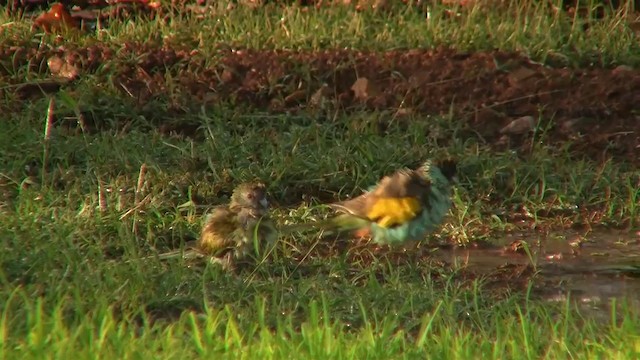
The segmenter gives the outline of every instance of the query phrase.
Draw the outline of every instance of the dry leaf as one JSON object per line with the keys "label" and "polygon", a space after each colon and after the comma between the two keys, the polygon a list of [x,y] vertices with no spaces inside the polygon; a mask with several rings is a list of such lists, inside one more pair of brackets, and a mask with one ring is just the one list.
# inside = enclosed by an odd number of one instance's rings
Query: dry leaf
{"label": "dry leaf", "polygon": [[500,130],[500,134],[516,135],[523,134],[533,130],[535,128],[536,122],[533,116],[524,116],[514,120]]}
{"label": "dry leaf", "polygon": [[59,3],[54,3],[48,12],[42,14],[34,20],[34,26],[43,28],[45,32],[50,33],[55,31],[58,32],[62,30],[73,29],[79,29],[79,26],[77,22],[70,14],[63,4]]}
{"label": "dry leaf", "polygon": [[358,78],[352,86],[351,89],[354,93],[355,98],[364,101],[379,94],[379,92],[373,84],[366,78],[362,77],[363,78]]}
{"label": "dry leaf", "polygon": [[321,88],[316,91],[311,97],[308,104],[312,107],[321,107],[325,104],[327,100],[326,100],[330,93],[328,85],[324,83]]}
{"label": "dry leaf", "polygon": [[299,103],[306,99],[307,94],[305,90],[302,89],[295,91],[290,94],[284,98],[284,101],[286,105],[291,105],[297,103]]}
{"label": "dry leaf", "polygon": [[75,66],[64,60],[58,56],[54,55],[47,60],[48,67],[52,75],[71,80],[75,79],[79,74],[79,69]]}

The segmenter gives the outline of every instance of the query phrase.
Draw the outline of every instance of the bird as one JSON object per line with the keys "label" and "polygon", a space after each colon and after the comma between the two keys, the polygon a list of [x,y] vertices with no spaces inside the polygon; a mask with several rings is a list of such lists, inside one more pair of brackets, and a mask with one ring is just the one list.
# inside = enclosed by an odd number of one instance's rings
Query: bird
{"label": "bird", "polygon": [[181,256],[186,259],[209,257],[210,262],[219,264],[228,269],[232,267],[236,260],[246,258],[250,253],[255,238],[261,246],[274,243],[278,236],[277,229],[268,214],[269,207],[264,183],[255,182],[241,183],[234,189],[229,204],[216,207],[206,218],[199,237],[196,241],[187,244],[184,251],[178,250],[158,255],[158,259],[167,259]]}
{"label": "bird", "polygon": [[375,185],[369,188],[364,194],[349,200],[328,204],[330,208],[338,212],[337,216],[320,222],[303,224],[294,224],[281,229],[281,232],[301,231],[312,228],[328,231],[355,231],[369,233],[373,242],[380,244],[398,245],[413,240],[421,240],[426,234],[435,230],[441,223],[451,207],[451,186],[456,180],[457,164],[455,160],[448,159],[435,163],[427,159],[418,169],[399,169],[392,174],[384,177]]}

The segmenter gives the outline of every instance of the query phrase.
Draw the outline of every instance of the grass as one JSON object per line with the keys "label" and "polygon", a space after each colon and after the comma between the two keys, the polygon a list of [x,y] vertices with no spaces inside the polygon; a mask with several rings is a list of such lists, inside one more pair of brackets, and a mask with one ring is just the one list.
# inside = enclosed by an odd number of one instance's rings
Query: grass
{"label": "grass", "polygon": [[[464,51],[492,50],[497,48],[507,51],[521,51],[536,61],[562,63],[571,66],[597,64],[611,65],[624,64],[635,66],[640,63],[640,48],[636,35],[629,25],[633,19],[630,9],[624,7],[602,20],[594,21],[553,11],[542,1],[509,2],[508,6],[474,6],[462,12],[462,16],[453,18],[443,15],[451,7],[435,6],[429,9],[429,21],[417,9],[399,5],[388,11],[371,11],[355,12],[348,8],[339,6],[322,10],[293,6],[282,7],[274,4],[255,9],[240,6],[232,11],[226,10],[227,2],[219,2],[203,14],[195,14],[180,8],[173,8],[176,13],[169,21],[141,18],[133,20],[113,21],[106,27],[81,36],[68,34],[66,44],[86,46],[98,43],[107,43],[117,52],[125,44],[135,42],[198,50],[203,59],[215,63],[215,54],[220,43],[238,47],[286,49],[314,49],[349,48],[365,50],[381,50],[451,46]],[[0,38],[7,45],[48,47],[54,40],[52,35],[35,36],[30,23],[2,14],[0,18],[1,23],[8,23],[0,34]],[[588,21],[590,30],[584,31],[583,27]]]}
{"label": "grass", "polygon": [[[212,267],[188,266],[181,260],[165,262],[139,258],[177,247],[198,235],[202,212],[226,200],[234,184],[258,178],[268,183],[276,222],[307,221],[326,215],[316,204],[358,193],[386,173],[431,157],[452,156],[460,159],[460,181],[449,220],[432,242],[496,241],[506,232],[532,228],[548,230],[575,224],[638,227],[638,171],[625,161],[598,161],[572,153],[569,146],[548,146],[546,129],[540,125],[527,153],[494,151],[451,116],[410,115],[405,124],[381,129],[378,123],[391,117],[387,112],[336,113],[329,121],[321,113],[269,114],[228,104],[206,106],[176,102],[188,109],[177,117],[168,111],[171,99],[157,98],[140,105],[92,75],[78,79],[75,90],[58,92],[52,104],[47,97],[18,102],[6,86],[1,104],[3,129],[0,133],[0,233],[5,249],[0,255],[0,358],[184,358],[207,357],[250,358],[556,358],[579,357],[636,358],[640,352],[638,308],[625,298],[609,304],[604,322],[573,302],[546,303],[534,292],[536,283],[521,279],[480,277],[459,265],[442,264],[428,257],[380,252],[351,245],[337,253],[332,240],[319,241],[318,236],[281,238],[264,262],[235,276]],[[332,10],[303,14],[299,8],[266,8],[252,13],[246,9],[224,15],[208,14],[203,19],[176,17],[170,22],[121,22],[91,36],[74,40],[79,47],[98,40],[115,49],[132,40],[199,46],[203,59],[220,43],[296,49],[342,47],[383,49],[447,44],[471,51],[496,47],[525,51],[541,61],[550,53],[561,53],[577,65],[590,62],[597,44],[602,64],[637,63],[637,45],[620,16],[603,21],[586,34],[564,18],[522,8],[520,15],[510,19],[476,9],[454,26],[449,19],[426,22],[417,14],[403,11],[402,16]],[[0,35],[5,43],[45,48],[54,46],[47,36],[34,43],[26,21],[17,21]],[[105,127],[95,133],[61,126],[78,121],[79,109],[93,114]],[[156,126],[165,121],[199,125],[195,137],[163,134]],[[6,64],[2,81],[46,77],[45,72],[24,66],[12,68]],[[527,216],[524,225],[513,220],[515,214]],[[109,75],[107,65],[96,73]],[[176,86],[167,76],[167,86]]]}
{"label": "grass", "polygon": [[[472,305],[473,293],[458,294],[446,293],[424,304],[425,298],[414,296],[420,302],[416,309],[386,309],[400,311],[391,316],[375,307],[381,305],[367,284],[353,297],[351,322],[334,321],[337,304],[328,299],[332,293],[313,292],[299,299],[305,309],[305,317],[293,316],[277,294],[258,295],[240,307],[231,305],[204,309],[200,312],[186,312],[170,322],[152,322],[145,316],[126,315],[115,317],[110,309],[97,305],[90,314],[76,314],[76,319],[69,321],[62,304],[52,304],[50,313],[42,302],[25,299],[17,293],[11,300],[14,306],[20,305],[29,314],[20,330],[13,330],[16,335],[3,342],[4,356],[11,358],[16,348],[24,358],[60,358],[71,356],[82,358],[142,357],[147,356],[169,358],[221,357],[266,358],[391,358],[418,357],[441,358],[470,358],[480,356],[491,358],[541,358],[604,356],[617,359],[633,358],[638,355],[637,317],[630,315],[618,323],[609,325],[606,337],[598,334],[602,326],[581,318],[569,307],[520,306],[514,299],[496,303],[488,310],[483,303]],[[277,317],[269,315],[283,310],[288,312]],[[361,326],[352,325],[358,321],[366,323]],[[8,331],[6,321],[3,330]]]}
{"label": "grass", "polygon": [[[540,218],[531,223],[540,228],[570,221],[586,221],[574,206],[600,208],[602,223],[614,223],[637,218],[637,191],[628,180],[632,170],[618,164],[571,160],[563,149],[534,148],[526,162],[506,153],[493,153],[480,144],[451,142],[445,147],[423,136],[425,122],[411,122],[412,129],[379,134],[373,126],[347,133],[339,129],[353,118],[311,126],[313,120],[302,116],[269,119],[229,113],[224,116],[199,115],[207,138],[197,142],[187,138],[162,136],[154,131],[105,131],[95,134],[71,135],[61,128],[52,128],[48,145],[47,173],[34,175],[36,184],[13,194],[0,222],[6,249],[0,256],[3,270],[3,349],[5,356],[62,357],[72,352],[81,357],[145,356],[180,357],[211,356],[222,353],[233,356],[281,358],[294,351],[297,358],[352,357],[394,358],[404,356],[526,358],[563,356],[568,351],[576,356],[597,356],[608,352],[624,358],[638,351],[637,309],[622,306],[611,324],[601,324],[584,316],[568,302],[565,307],[546,304],[518,290],[502,296],[483,286],[483,282],[459,278],[458,269],[432,262],[401,260],[399,265],[386,255],[367,262],[367,249],[326,257],[313,250],[318,238],[283,238],[265,263],[236,277],[212,269],[189,268],[179,261],[162,264],[153,259],[141,261],[137,258],[175,247],[198,234],[202,208],[222,202],[235,183],[256,178],[267,180],[276,206],[274,216],[279,223],[321,215],[314,193],[354,194],[384,173],[403,165],[446,152],[463,160],[452,216],[438,237],[462,241],[493,238],[517,225],[495,214],[525,205],[532,213],[554,207],[567,210],[552,218]],[[42,120],[15,115],[1,140],[9,189],[18,189],[24,166],[42,158]],[[439,118],[440,131],[455,140],[456,122]],[[141,163],[148,169],[141,187],[137,184]],[[604,204],[600,195],[611,188],[611,198]],[[99,183],[103,183],[104,203],[100,204]],[[362,118],[374,121],[380,114],[365,114]],[[226,124],[245,129],[241,136]],[[39,113],[47,113],[45,101]]]}

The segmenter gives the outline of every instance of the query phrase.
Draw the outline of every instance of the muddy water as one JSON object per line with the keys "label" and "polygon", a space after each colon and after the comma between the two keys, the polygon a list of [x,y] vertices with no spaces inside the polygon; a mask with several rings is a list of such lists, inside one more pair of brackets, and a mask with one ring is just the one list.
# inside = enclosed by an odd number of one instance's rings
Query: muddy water
{"label": "muddy water", "polygon": [[584,235],[569,232],[549,235],[514,234],[502,239],[500,246],[488,247],[460,248],[437,252],[442,260],[474,272],[491,274],[498,268],[511,265],[531,266],[536,273],[533,279],[536,294],[551,302],[564,302],[570,297],[586,314],[604,321],[610,321],[611,307],[613,303],[627,303],[630,307],[640,310],[640,232],[595,231]]}

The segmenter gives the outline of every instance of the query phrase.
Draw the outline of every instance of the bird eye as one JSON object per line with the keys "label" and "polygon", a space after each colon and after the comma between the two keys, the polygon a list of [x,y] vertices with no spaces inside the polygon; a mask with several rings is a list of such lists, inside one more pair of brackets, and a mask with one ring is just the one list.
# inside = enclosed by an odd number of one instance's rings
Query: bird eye
{"label": "bird eye", "polygon": [[247,195],[247,199],[252,200],[254,199],[254,194],[252,193],[248,193]]}

